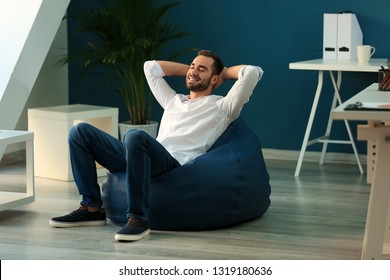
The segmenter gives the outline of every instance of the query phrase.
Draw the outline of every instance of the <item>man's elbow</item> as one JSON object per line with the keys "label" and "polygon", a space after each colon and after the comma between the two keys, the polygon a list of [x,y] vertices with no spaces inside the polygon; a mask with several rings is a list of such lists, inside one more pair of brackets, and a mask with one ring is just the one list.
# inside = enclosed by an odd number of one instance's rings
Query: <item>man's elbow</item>
{"label": "man's elbow", "polygon": [[257,66],[247,65],[246,69],[245,70],[245,75],[249,76],[254,79],[258,81],[261,79],[264,73],[263,69],[261,67]]}

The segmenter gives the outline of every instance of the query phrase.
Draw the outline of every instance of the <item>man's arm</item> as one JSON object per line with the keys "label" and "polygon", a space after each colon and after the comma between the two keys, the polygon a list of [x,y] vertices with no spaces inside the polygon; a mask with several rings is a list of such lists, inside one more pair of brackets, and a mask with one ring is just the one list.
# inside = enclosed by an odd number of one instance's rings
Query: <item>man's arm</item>
{"label": "man's arm", "polygon": [[189,68],[189,65],[184,64],[170,61],[164,61],[160,60],[156,62],[159,64],[166,76],[186,76],[187,72]]}
{"label": "man's arm", "polygon": [[226,67],[223,69],[219,76],[219,77],[218,81],[214,87],[214,89],[218,87],[226,80],[235,80],[239,79],[238,74],[240,70],[244,65],[235,65],[237,66]]}
{"label": "man's arm", "polygon": [[225,67],[222,72],[222,77],[226,80],[237,80],[238,78],[238,74],[240,70],[244,65],[235,65],[237,66],[232,66],[228,68]]}
{"label": "man's arm", "polygon": [[148,83],[150,89],[154,96],[161,106],[165,109],[170,100],[175,97],[176,93],[170,86],[164,78],[166,76],[166,72],[170,73],[174,69],[169,70],[173,65],[167,62],[158,63],[158,61],[153,60],[151,61],[146,61],[144,64],[144,70],[146,79]]}
{"label": "man's arm", "polygon": [[222,109],[228,114],[230,118],[235,119],[238,117],[244,104],[248,101],[253,92],[254,89],[261,78],[263,74],[263,70],[260,67],[248,65],[239,65],[228,68],[223,71],[221,76],[227,79],[237,79],[233,86],[227,94],[223,100],[221,104]]}

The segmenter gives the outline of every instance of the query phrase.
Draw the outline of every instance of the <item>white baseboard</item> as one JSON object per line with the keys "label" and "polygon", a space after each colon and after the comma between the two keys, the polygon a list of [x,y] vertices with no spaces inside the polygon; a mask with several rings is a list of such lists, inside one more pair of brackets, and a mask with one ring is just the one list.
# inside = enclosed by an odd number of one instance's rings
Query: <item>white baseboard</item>
{"label": "white baseboard", "polygon": [[390,255],[390,243],[384,243],[383,250],[383,254],[388,255]]}
{"label": "white baseboard", "polygon": [[[291,150],[269,149],[262,149],[263,155],[265,159],[285,160],[294,161],[298,161],[299,151]],[[341,163],[345,163],[356,164],[356,159],[354,153],[327,153],[326,155],[325,162]],[[18,151],[4,154],[3,158],[1,160],[1,164],[7,164],[16,162],[21,161],[25,159],[25,152],[23,149],[22,151]],[[320,158],[321,152],[305,151],[304,161],[315,162],[319,162]],[[359,155],[360,160],[363,165],[367,162],[367,155]]]}
{"label": "white baseboard", "polygon": [[[270,159],[285,160],[298,161],[300,151],[290,150],[268,149],[262,149],[263,153],[265,159]],[[352,153],[326,153],[325,162],[341,163],[345,163],[356,164],[356,156]],[[304,161],[316,162],[320,161],[321,152],[306,151],[304,157]],[[359,155],[359,158],[362,164],[365,164],[367,160],[367,155]]]}

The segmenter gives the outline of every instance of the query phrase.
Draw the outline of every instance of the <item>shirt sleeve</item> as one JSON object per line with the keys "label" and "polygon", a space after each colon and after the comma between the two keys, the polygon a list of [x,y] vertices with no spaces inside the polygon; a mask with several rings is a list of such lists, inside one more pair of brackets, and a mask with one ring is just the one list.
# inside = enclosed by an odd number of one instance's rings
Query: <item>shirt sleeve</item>
{"label": "shirt sleeve", "polygon": [[150,61],[146,61],[144,64],[144,71],[147,82],[152,93],[160,105],[165,109],[170,100],[175,97],[176,93],[169,85],[164,78],[165,74],[159,64],[154,60]]}
{"label": "shirt sleeve", "polygon": [[257,84],[262,77],[263,71],[260,67],[256,66],[246,65],[239,70],[238,76],[238,80],[234,84],[228,93],[225,97],[221,99],[220,105],[222,109],[227,115],[230,119],[234,120],[239,116],[244,104],[248,102]]}

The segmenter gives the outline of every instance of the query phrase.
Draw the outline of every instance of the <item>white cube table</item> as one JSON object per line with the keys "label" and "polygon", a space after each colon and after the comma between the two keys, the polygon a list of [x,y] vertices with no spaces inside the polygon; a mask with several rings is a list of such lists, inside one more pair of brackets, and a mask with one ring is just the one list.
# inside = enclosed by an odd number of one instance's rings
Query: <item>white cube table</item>
{"label": "white cube table", "polygon": [[[73,181],[73,176],[71,168],[68,144],[68,138],[70,129],[78,123],[83,122],[89,123],[110,134],[115,137],[118,137],[118,108],[79,104],[65,105],[59,106],[28,109],[28,123],[29,131],[33,131],[35,135],[34,147],[35,153],[35,176],[66,181]],[[97,165],[97,172],[98,176],[103,176],[107,173],[105,169]]]}
{"label": "white cube table", "polygon": [[34,183],[34,160],[33,143],[34,135],[32,132],[22,131],[4,130],[0,130],[0,147],[4,149],[7,145],[16,143],[25,142],[26,144],[26,188],[24,192],[0,191],[0,211],[16,207],[33,202],[34,202],[35,198]]}

